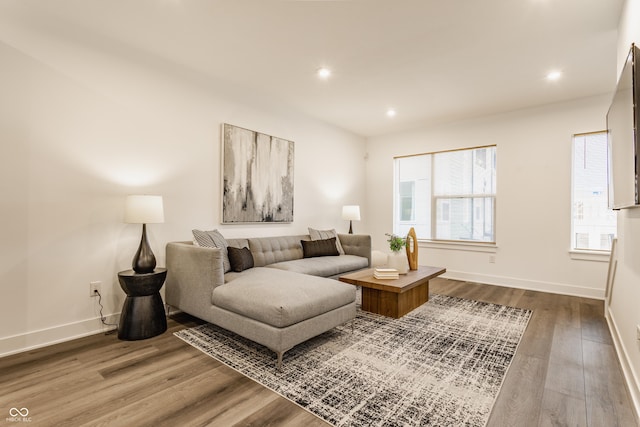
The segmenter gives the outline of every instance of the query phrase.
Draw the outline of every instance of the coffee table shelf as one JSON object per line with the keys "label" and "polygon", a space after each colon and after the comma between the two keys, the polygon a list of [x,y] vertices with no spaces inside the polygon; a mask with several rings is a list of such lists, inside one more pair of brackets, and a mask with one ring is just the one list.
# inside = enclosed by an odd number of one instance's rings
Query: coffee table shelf
{"label": "coffee table shelf", "polygon": [[363,270],[340,277],[340,281],[362,287],[362,310],[368,311],[390,317],[399,318],[405,315],[419,306],[427,302],[429,297],[429,280],[445,273],[446,269],[441,267],[419,266],[417,270],[413,270],[397,279],[387,280],[373,278],[374,268]]}

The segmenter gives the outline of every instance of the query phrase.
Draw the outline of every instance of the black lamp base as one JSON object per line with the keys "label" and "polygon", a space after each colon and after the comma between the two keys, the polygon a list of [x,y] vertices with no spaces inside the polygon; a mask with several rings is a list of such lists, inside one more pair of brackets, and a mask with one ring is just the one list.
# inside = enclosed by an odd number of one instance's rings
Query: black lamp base
{"label": "black lamp base", "polygon": [[132,263],[132,267],[135,272],[139,274],[149,273],[153,272],[156,266],[156,260],[154,255],[148,242],[146,234],[146,224],[143,224],[141,241],[138,249],[133,259]]}
{"label": "black lamp base", "polygon": [[349,229],[348,234],[353,234],[352,224],[352,220],[350,220],[350,225]]}

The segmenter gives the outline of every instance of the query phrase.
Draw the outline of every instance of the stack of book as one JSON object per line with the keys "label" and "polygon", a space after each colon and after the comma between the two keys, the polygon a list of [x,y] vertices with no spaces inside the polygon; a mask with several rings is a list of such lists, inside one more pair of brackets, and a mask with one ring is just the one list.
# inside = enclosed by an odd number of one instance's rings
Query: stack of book
{"label": "stack of book", "polygon": [[399,272],[397,269],[389,268],[376,268],[374,271],[374,278],[379,279],[398,279],[399,277]]}

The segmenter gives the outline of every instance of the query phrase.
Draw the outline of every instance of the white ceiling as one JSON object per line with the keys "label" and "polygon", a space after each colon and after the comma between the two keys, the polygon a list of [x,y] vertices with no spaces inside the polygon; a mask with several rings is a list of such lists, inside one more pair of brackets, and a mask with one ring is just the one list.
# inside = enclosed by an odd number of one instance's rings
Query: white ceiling
{"label": "white ceiling", "polygon": [[[616,29],[624,0],[290,0],[0,0],[0,24],[33,28],[64,29],[65,40],[84,44],[95,50],[107,49],[132,56],[132,52],[224,85],[244,97],[252,96],[263,105],[292,108],[363,136],[374,136],[420,126],[613,92],[616,79]],[[334,73],[328,81],[321,81],[314,75],[319,66],[328,66]],[[546,81],[545,74],[553,69],[563,70],[563,77],[557,82]],[[391,119],[384,115],[388,107],[396,108],[398,115]]]}

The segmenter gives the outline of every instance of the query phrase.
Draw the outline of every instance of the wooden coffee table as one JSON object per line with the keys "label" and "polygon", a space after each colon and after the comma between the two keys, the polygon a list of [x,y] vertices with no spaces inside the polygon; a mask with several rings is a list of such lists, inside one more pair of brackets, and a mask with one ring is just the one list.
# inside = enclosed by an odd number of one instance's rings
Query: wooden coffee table
{"label": "wooden coffee table", "polygon": [[363,270],[340,277],[340,281],[362,287],[362,309],[371,312],[398,319],[428,301],[429,295],[429,280],[446,272],[446,268],[425,266],[419,266],[417,270],[410,271],[398,279],[384,280],[373,278],[374,268]]}

